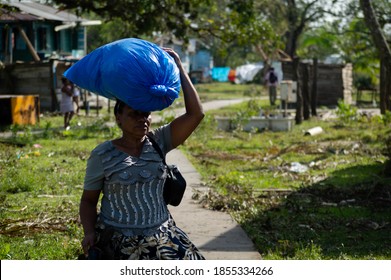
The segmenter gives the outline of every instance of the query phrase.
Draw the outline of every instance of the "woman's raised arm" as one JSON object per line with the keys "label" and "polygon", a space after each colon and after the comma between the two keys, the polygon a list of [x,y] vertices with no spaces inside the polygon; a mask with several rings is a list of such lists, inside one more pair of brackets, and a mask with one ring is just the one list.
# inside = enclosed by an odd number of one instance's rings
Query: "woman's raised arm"
{"label": "woman's raised arm", "polygon": [[182,115],[173,120],[170,125],[171,129],[172,144],[174,148],[178,146],[184,142],[191,134],[196,128],[202,120],[204,116],[202,105],[197,92],[182,64],[178,54],[171,49],[167,48],[163,48],[167,53],[173,57],[180,71],[181,85],[184,97],[185,108],[186,112]]}

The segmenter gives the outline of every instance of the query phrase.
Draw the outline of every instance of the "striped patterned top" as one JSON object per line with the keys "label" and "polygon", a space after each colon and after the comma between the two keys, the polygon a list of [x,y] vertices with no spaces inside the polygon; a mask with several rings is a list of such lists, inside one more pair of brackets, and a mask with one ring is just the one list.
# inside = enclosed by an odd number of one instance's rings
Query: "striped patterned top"
{"label": "striped patterned top", "polygon": [[[99,217],[100,221],[109,226],[113,226],[127,236],[140,235],[147,235],[152,233],[159,229],[169,218],[169,213],[163,198],[163,187],[165,179],[167,175],[166,170],[161,158],[148,138],[146,138],[140,157],[131,156],[124,152],[119,150],[113,145],[111,141],[107,141],[99,145],[91,152],[91,156],[88,160],[84,185],[84,189],[89,190],[102,190],[103,195],[102,197]],[[167,125],[153,131],[150,136],[155,138],[164,153],[167,153],[171,148],[171,144],[170,127]]]}

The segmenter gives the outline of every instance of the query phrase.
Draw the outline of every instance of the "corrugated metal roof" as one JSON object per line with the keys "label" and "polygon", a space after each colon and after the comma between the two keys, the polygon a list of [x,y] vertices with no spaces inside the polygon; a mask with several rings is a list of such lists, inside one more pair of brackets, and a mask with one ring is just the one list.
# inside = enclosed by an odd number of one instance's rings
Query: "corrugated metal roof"
{"label": "corrugated metal roof", "polygon": [[0,8],[0,21],[10,22],[17,21],[32,21],[40,19],[35,16],[28,14],[24,13],[10,12],[8,10]]}
{"label": "corrugated metal roof", "polygon": [[18,8],[20,10],[23,12],[41,19],[51,20],[55,21],[66,22],[76,22],[85,21],[85,19],[80,18],[75,15],[65,11],[60,11],[53,7],[46,5],[30,1],[21,1],[23,2],[15,1],[10,1],[10,2],[1,0],[0,3],[6,5]]}

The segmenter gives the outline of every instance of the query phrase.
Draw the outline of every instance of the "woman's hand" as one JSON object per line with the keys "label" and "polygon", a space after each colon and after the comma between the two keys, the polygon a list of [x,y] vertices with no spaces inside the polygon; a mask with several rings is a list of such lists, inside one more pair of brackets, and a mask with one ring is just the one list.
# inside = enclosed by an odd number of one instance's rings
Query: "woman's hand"
{"label": "woman's hand", "polygon": [[83,251],[86,256],[88,255],[88,250],[95,245],[95,241],[96,237],[95,232],[91,232],[91,233],[86,234],[83,239],[82,244]]}
{"label": "woman's hand", "polygon": [[[85,235],[81,244],[85,255],[88,255],[88,251],[91,247],[95,245],[96,239],[95,230],[95,226],[97,218],[97,213],[96,208],[99,197],[101,190],[84,190],[81,198],[80,207],[80,216],[82,227],[83,225],[84,235]],[[89,168],[89,164],[87,164],[87,169]]]}
{"label": "woman's hand", "polygon": [[178,67],[181,65],[181,61],[179,56],[173,49],[164,47],[162,49],[168,53],[171,57],[173,57]]}

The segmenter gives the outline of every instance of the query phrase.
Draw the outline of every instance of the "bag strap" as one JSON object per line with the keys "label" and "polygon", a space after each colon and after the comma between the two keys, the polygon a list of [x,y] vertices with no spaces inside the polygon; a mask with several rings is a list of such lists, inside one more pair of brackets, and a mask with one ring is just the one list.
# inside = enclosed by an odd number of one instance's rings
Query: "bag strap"
{"label": "bag strap", "polygon": [[167,165],[165,159],[165,158],[161,149],[157,143],[153,138],[154,137],[147,136],[150,141],[155,149],[159,154],[162,159],[164,164]]}

